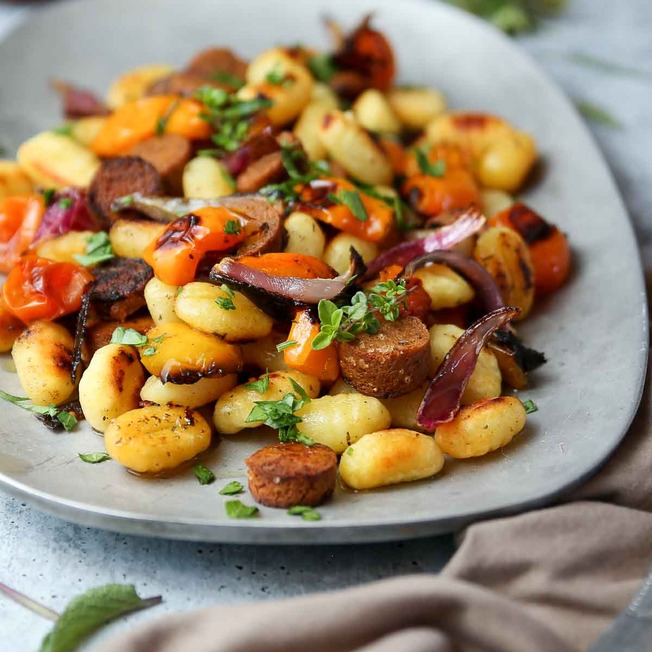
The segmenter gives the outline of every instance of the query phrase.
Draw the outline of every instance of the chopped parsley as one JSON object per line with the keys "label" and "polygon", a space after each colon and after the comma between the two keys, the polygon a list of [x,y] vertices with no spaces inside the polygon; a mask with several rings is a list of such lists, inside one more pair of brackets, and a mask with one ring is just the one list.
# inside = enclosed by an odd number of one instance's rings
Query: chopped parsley
{"label": "chopped parsley", "polygon": [[291,348],[297,345],[299,343],[295,340],[287,340],[276,345],[276,347],[277,351],[281,352],[289,348]]}
{"label": "chopped parsley", "polygon": [[313,507],[300,505],[296,505],[288,509],[287,513],[290,515],[301,516],[302,520],[312,521],[316,521],[321,520],[321,515]]}
{"label": "chopped parsley", "polygon": [[157,337],[151,339],[135,330],[130,328],[121,327],[117,327],[114,331],[111,338],[110,343],[133,346],[137,348],[142,348],[142,356],[150,356],[155,354],[157,349],[155,345],[160,343],[167,337],[167,334],[163,334]]}
{"label": "chopped parsley", "polygon": [[339,306],[332,301],[321,299],[318,305],[318,313],[320,321],[320,332],[312,341],[311,346],[315,351],[325,348],[335,341],[344,342],[352,341],[359,334],[364,332],[374,334],[380,330],[380,324],[379,315],[388,321],[395,321],[400,315],[401,308],[405,305],[408,293],[405,280],[394,281],[390,280],[376,284],[367,294],[360,290],[353,296],[349,305]]}
{"label": "chopped parsley", "polygon": [[28,403],[29,399],[25,397],[19,397],[12,395],[0,390],[0,398],[14,404],[19,407],[36,415],[40,418],[43,417],[50,417],[57,420],[63,427],[66,431],[70,431],[76,426],[78,422],[75,416],[69,411],[60,409],[54,405],[45,406]]}
{"label": "chopped parsley", "polygon": [[293,84],[294,80],[287,76],[277,65],[269,71],[265,77],[265,81],[273,85],[281,86],[288,86]]}
{"label": "chopped parsley", "polygon": [[238,481],[231,481],[220,490],[218,494],[225,495],[236,495],[244,492],[244,486]]}
{"label": "chopped parsley", "polygon": [[232,86],[236,90],[238,90],[244,86],[245,84],[244,80],[237,76],[233,74],[226,72],[217,72],[212,75],[213,80]]}
{"label": "chopped parsley", "polygon": [[575,103],[579,111],[584,117],[592,122],[605,126],[616,128],[622,128],[622,125],[619,120],[606,110],[601,107],[583,100],[577,100]]}
{"label": "chopped parsley", "polygon": [[104,462],[109,460],[112,458],[105,452],[94,452],[85,454],[79,453],[78,455],[81,460],[87,463],[92,464],[96,464]]}
{"label": "chopped parsley", "polygon": [[263,394],[267,392],[269,388],[270,380],[269,372],[257,380],[244,385],[245,389],[250,389],[258,393]]}
{"label": "chopped parsley", "polygon": [[242,228],[240,224],[237,220],[229,220],[225,223],[224,230],[225,234],[232,235],[236,235],[241,234]]}
{"label": "chopped parsley", "polygon": [[179,104],[179,100],[176,100],[171,103],[169,107],[163,115],[157,121],[155,131],[156,136],[161,136],[164,134],[169,120]]}
{"label": "chopped parsley", "polygon": [[52,130],[55,134],[70,137],[72,137],[74,124],[71,122],[63,124],[57,127]]}
{"label": "chopped parsley", "polygon": [[216,479],[215,475],[209,468],[202,464],[198,464],[193,466],[192,470],[194,474],[198,480],[200,485],[208,485],[213,483]]}
{"label": "chopped parsley", "polygon": [[259,511],[258,507],[243,504],[240,500],[234,499],[236,500],[230,500],[225,502],[225,507],[226,515],[230,518],[237,519],[257,517]]}
{"label": "chopped parsley", "polygon": [[313,55],[308,61],[308,67],[313,76],[320,82],[328,82],[334,75],[337,71],[337,67],[335,63],[333,55],[325,53]]}
{"label": "chopped parsley", "polygon": [[[107,233],[102,231],[94,234],[89,237],[87,241],[86,250],[86,254],[75,254],[74,257],[77,262],[86,267],[104,262],[113,258],[114,256],[110,239]],[[61,203],[63,199],[58,202]]]}
{"label": "chopped parsley", "polygon": [[334,202],[346,206],[358,221],[365,222],[369,220],[369,216],[358,191],[341,189],[336,193],[329,194],[329,198]]}
{"label": "chopped parsley", "polygon": [[220,285],[220,290],[228,296],[223,297],[219,297],[215,299],[215,303],[223,310],[235,310],[236,307],[233,301],[235,295],[233,291],[230,287],[225,284]]}
{"label": "chopped parsley", "polygon": [[45,206],[48,207],[53,203],[56,192],[55,188],[47,188],[42,190],[42,193]]}
{"label": "chopped parsley", "polygon": [[439,160],[433,163],[429,160],[426,152],[421,148],[416,148],[414,151],[420,171],[424,174],[435,177],[442,177],[446,171],[446,162],[443,160]]}
{"label": "chopped parsley", "polygon": [[538,411],[538,406],[530,399],[527,400],[523,402],[523,406],[525,409],[526,414],[530,414]]}
{"label": "chopped parsley", "polygon": [[73,201],[71,198],[67,197],[63,197],[57,202],[57,206],[64,210],[66,210],[72,207],[73,205]]}

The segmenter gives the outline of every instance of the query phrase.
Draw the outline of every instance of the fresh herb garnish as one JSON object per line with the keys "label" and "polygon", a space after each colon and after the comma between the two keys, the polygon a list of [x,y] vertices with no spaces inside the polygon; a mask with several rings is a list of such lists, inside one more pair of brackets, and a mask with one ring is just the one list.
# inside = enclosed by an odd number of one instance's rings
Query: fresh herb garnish
{"label": "fresh herb garnish", "polygon": [[167,336],[167,334],[163,334],[157,337],[151,339],[135,330],[130,328],[118,327],[114,330],[111,338],[110,343],[115,344],[119,344],[132,346],[143,349],[142,355],[147,357],[155,354],[157,350],[155,344],[161,343]]}
{"label": "fresh herb garnish", "polygon": [[273,85],[280,85],[287,86],[293,84],[294,80],[289,77],[277,66],[276,66],[270,70],[265,77],[265,81]]}
{"label": "fresh herb garnish", "polygon": [[308,61],[308,67],[313,76],[320,82],[328,82],[334,75],[337,71],[337,67],[334,60],[333,55],[325,53],[313,55]]}
{"label": "fresh herb garnish", "polygon": [[53,628],[43,641],[39,652],[60,652],[77,650],[84,640],[111,621],[132,612],[148,608],[160,604],[162,600],[160,596],[144,599],[139,597],[132,585],[109,584],[105,586],[94,588],[73,599],[57,620]]}
{"label": "fresh herb garnish", "polygon": [[238,481],[231,481],[220,490],[218,494],[225,495],[236,495],[242,493],[244,490],[244,486]]}
{"label": "fresh herb garnish", "polygon": [[57,206],[64,210],[71,208],[73,204],[73,200],[71,198],[67,197],[63,197],[57,202]]}
{"label": "fresh herb garnish", "polygon": [[223,165],[220,165],[220,173],[223,179],[227,184],[231,190],[236,191],[236,182],[232,175],[228,171]]}
{"label": "fresh herb garnish", "polygon": [[299,396],[289,392],[279,401],[256,401],[246,420],[247,423],[262,422],[263,424],[278,430],[279,440],[284,443],[291,442],[298,442],[311,447],[315,441],[301,433],[297,428],[297,424],[302,422],[302,418],[294,413],[311,400],[302,387],[290,378],[293,388]]}
{"label": "fresh herb garnish", "polygon": [[225,507],[226,515],[230,518],[238,519],[255,517],[259,512],[258,507],[254,506],[244,505],[241,501],[236,499],[237,500],[230,500],[225,502]]}
{"label": "fresh herb garnish", "polygon": [[226,284],[222,284],[219,289],[227,295],[226,297],[219,297],[215,299],[215,303],[223,310],[235,310],[236,307],[233,301],[235,295],[232,289],[228,286]]}
{"label": "fresh herb garnish", "polygon": [[313,507],[300,505],[296,505],[288,509],[287,514],[292,515],[301,516],[303,520],[312,521],[316,521],[321,520],[321,515]]}
{"label": "fresh herb garnish", "polygon": [[0,390],[0,398],[12,403],[25,410],[35,414],[40,417],[47,416],[51,417],[59,421],[66,431],[70,431],[76,426],[78,422],[75,416],[66,410],[62,410],[54,405],[44,406],[40,405],[26,404],[29,400],[27,397],[19,397],[12,395]]}
{"label": "fresh herb garnish", "polygon": [[358,221],[365,222],[369,220],[369,216],[358,191],[356,190],[351,190],[341,189],[336,193],[329,194],[329,198],[334,202],[346,206]]}
{"label": "fresh herb garnish", "polygon": [[414,149],[417,161],[420,171],[424,174],[435,177],[442,177],[446,171],[446,164],[444,160],[439,160],[433,163],[429,161],[427,154],[421,147]]}
{"label": "fresh herb garnish", "polygon": [[410,210],[407,206],[400,198],[397,194],[384,194],[371,185],[355,179],[352,179],[353,183],[366,195],[373,198],[381,200],[394,211],[397,228],[402,231],[408,230],[415,227],[407,221],[405,214],[406,210]]}
{"label": "fresh herb garnish", "polygon": [[605,59],[584,53],[580,52],[573,52],[568,55],[568,59],[572,62],[576,64],[592,68],[609,74],[633,76],[648,76],[644,70],[609,61]]}
{"label": "fresh herb garnish", "polygon": [[96,464],[104,462],[109,460],[112,458],[105,452],[94,452],[85,454],[79,453],[78,455],[81,460],[87,463],[92,464]]}
{"label": "fresh herb garnish", "polygon": [[269,388],[270,380],[269,372],[257,380],[244,385],[245,389],[250,389],[258,393],[263,394],[267,392]]}
{"label": "fresh herb garnish", "polygon": [[527,400],[523,402],[523,406],[525,409],[526,414],[530,414],[538,411],[538,406],[530,399]]}
{"label": "fresh herb garnish", "polygon": [[53,188],[47,188],[42,190],[42,193],[45,206],[48,207],[53,203],[54,198],[56,194],[56,190]]}
{"label": "fresh herb garnish", "polygon": [[86,254],[75,254],[74,257],[77,262],[86,267],[100,263],[112,259],[114,255],[108,233],[102,231],[94,234],[89,237],[87,241],[86,250]]}
{"label": "fresh herb garnish", "polygon": [[179,100],[176,100],[171,103],[169,107],[164,114],[157,121],[155,131],[155,136],[161,136],[164,134],[169,120],[179,104]]}
{"label": "fresh herb garnish", "polygon": [[213,472],[209,468],[202,464],[196,464],[192,469],[194,474],[197,478],[200,485],[208,485],[214,482],[216,478]]}
{"label": "fresh herb garnish", "polygon": [[295,340],[287,340],[276,345],[276,347],[277,351],[281,352],[289,348],[291,348],[297,345],[299,343]]}
{"label": "fresh herb garnish", "polygon": [[614,116],[604,109],[594,104],[581,100],[577,100],[576,105],[581,114],[590,121],[606,126],[616,128],[622,128],[622,124]]}
{"label": "fresh herb garnish", "polygon": [[345,342],[352,341],[359,334],[364,332],[374,334],[378,332],[381,324],[377,316],[381,316],[388,321],[394,321],[399,318],[401,308],[405,305],[408,293],[405,280],[396,281],[390,280],[376,284],[366,295],[364,291],[359,291],[352,297],[350,305],[339,306],[331,301],[321,299],[318,305],[318,313],[320,321],[320,331],[311,343],[312,349],[319,350],[327,347],[334,341]]}
{"label": "fresh herb garnish", "polygon": [[66,123],[57,127],[52,130],[55,134],[64,136],[71,137],[73,132],[73,126],[74,126],[72,122]]}
{"label": "fresh herb garnish", "polygon": [[224,230],[225,234],[232,235],[237,235],[241,233],[242,229],[240,223],[236,220],[229,220],[225,223]]}
{"label": "fresh herb garnish", "polygon": [[253,116],[257,113],[271,106],[272,102],[266,98],[261,97],[250,100],[243,100],[239,98],[235,94],[231,94],[222,89],[206,86],[196,90],[195,97],[205,105],[207,111],[201,116],[216,130],[211,140],[221,149],[217,151],[228,152],[235,151],[247,136],[249,130],[249,126],[245,119]]}
{"label": "fresh herb garnish", "polygon": [[212,78],[216,81],[226,84],[232,87],[236,90],[238,90],[244,86],[245,84],[244,80],[237,76],[233,74],[226,72],[217,72],[212,74]]}

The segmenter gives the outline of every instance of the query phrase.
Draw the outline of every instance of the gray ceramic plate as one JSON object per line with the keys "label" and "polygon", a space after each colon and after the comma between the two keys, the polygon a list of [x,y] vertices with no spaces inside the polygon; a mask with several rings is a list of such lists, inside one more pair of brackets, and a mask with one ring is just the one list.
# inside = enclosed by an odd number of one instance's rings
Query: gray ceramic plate
{"label": "gray ceramic plate", "polygon": [[[492,29],[466,15],[433,2],[378,0],[257,1],[171,0],[87,0],[52,6],[15,31],[0,47],[0,139],[11,148],[35,132],[59,122],[58,105],[47,83],[57,75],[102,92],[118,73],[147,62],[183,63],[203,46],[224,43],[247,57],[278,43],[328,44],[319,18],[327,13],[350,27],[368,10],[376,11],[375,23],[389,35],[398,55],[401,82],[436,86],[446,92],[452,106],[499,113],[536,136],[546,168],[540,182],[527,193],[527,200],[567,231],[575,251],[575,273],[569,286],[539,307],[522,331],[531,345],[545,350],[550,362],[535,375],[534,386],[523,397],[534,399],[540,408],[518,441],[481,461],[449,462],[444,473],[433,480],[366,493],[338,491],[333,501],[321,509],[323,521],[307,524],[278,510],[262,509],[260,518],[248,521],[227,520],[217,489],[231,479],[244,479],[244,457],[265,440],[255,436],[223,441],[206,462],[218,473],[218,484],[202,488],[189,472],[167,480],[146,481],[130,475],[113,462],[92,466],[79,461],[77,453],[103,449],[101,439],[85,428],[70,434],[53,435],[20,410],[6,404],[0,429],[0,480],[6,490],[47,511],[76,522],[120,531],[176,538],[259,543],[344,543],[413,537],[449,531],[478,519],[540,506],[593,473],[619,443],[633,417],[642,389],[647,342],[644,286],[632,229],[608,168],[576,112],[555,85],[512,43]],[[15,375],[1,372],[0,387],[19,394]]]}

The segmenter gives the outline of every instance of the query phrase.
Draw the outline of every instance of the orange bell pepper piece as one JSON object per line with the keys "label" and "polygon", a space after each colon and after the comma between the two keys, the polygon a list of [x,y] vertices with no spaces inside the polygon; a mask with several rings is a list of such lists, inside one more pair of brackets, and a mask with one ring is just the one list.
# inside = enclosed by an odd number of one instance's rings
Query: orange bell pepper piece
{"label": "orange bell pepper piece", "polygon": [[321,381],[333,382],[340,376],[340,367],[337,349],[334,343],[323,349],[317,350],[312,349],[312,342],[320,331],[320,325],[318,320],[314,321],[309,310],[300,310],[295,316],[288,337],[288,341],[297,343],[284,349],[283,353],[285,365],[300,372],[317,378]]}
{"label": "orange bell pepper piece", "polygon": [[144,259],[153,269],[155,276],[165,283],[178,286],[183,285],[194,280],[198,264],[205,253],[212,251],[228,251],[244,240],[248,236],[247,224],[225,207],[205,207],[181,217],[168,225],[163,233],[147,247],[144,253]]}
{"label": "orange bell pepper piece", "polygon": [[360,198],[366,214],[366,220],[359,219],[347,205],[340,203],[324,206],[311,205],[310,196],[314,189],[308,188],[301,193],[301,199],[306,201],[307,206],[302,205],[301,209],[310,214],[316,219],[331,225],[345,232],[371,242],[377,243],[385,240],[390,233],[394,225],[394,212],[390,206],[382,200],[368,195],[347,180],[338,178],[330,178],[334,188],[330,194],[337,196],[341,191],[356,192]]}
{"label": "orange bell pepper piece", "polygon": [[422,214],[432,216],[450,210],[466,208],[480,202],[480,196],[478,187],[471,173],[462,168],[453,168],[446,171],[442,177],[423,174],[419,174],[407,179],[403,185],[401,191],[415,210]]}
{"label": "orange bell pepper piece", "polygon": [[571,264],[571,252],[567,238],[556,226],[552,225],[523,203],[517,203],[494,216],[487,222],[491,226],[502,225],[516,230],[525,240],[529,249],[534,269],[534,278],[536,292],[540,294],[547,294],[559,288],[569,276]]}
{"label": "orange bell pepper piece", "polygon": [[9,273],[20,257],[30,246],[42,219],[45,209],[45,204],[42,195],[17,195],[0,199],[0,272]]}
{"label": "orange bell pepper piece", "polygon": [[238,263],[260,270],[272,276],[306,278],[333,278],[336,274],[332,268],[320,259],[312,256],[298,253],[281,252],[264,254],[259,256],[245,256],[237,259]]}
{"label": "orange bell pepper piece", "polygon": [[427,142],[412,148],[405,154],[405,163],[404,172],[407,177],[411,177],[423,173],[420,166],[416,150],[420,150],[430,164],[435,165],[441,161],[444,165],[446,171],[458,168],[462,168],[468,171],[472,171],[472,162],[469,152],[452,143],[442,143],[435,145],[431,145]]}
{"label": "orange bell pepper piece", "polygon": [[91,146],[92,150],[101,157],[113,157],[121,155],[138,143],[160,133],[176,134],[192,140],[202,140],[210,137],[211,129],[208,123],[201,117],[203,106],[200,102],[187,98],[181,98],[171,95],[162,95],[143,98],[126,104],[116,110],[107,118]]}

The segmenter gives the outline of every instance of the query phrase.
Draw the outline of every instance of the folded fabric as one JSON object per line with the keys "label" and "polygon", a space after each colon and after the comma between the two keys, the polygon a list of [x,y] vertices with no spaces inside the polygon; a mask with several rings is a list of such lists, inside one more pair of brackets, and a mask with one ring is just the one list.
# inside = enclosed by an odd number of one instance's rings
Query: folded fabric
{"label": "folded fabric", "polygon": [[650,390],[648,381],[639,412],[621,447],[594,479],[566,498],[563,504],[515,516],[470,525],[456,554],[439,576],[410,576],[373,583],[362,587],[280,601],[230,607],[220,606],[161,618],[148,623],[101,646],[97,652],[263,652],[455,652],[565,652],[586,650],[612,623],[634,595],[652,563],[652,425],[650,419]]}

